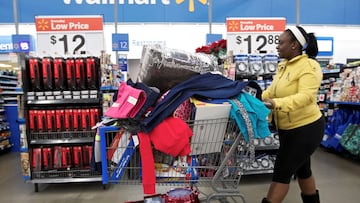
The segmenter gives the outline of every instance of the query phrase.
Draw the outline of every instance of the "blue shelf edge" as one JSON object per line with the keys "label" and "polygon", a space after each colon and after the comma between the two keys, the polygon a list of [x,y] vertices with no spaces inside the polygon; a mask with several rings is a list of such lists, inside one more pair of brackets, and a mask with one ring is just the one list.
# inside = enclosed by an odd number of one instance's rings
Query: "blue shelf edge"
{"label": "blue shelf edge", "polygon": [[100,89],[100,91],[113,91],[118,90],[118,88],[113,86],[101,86]]}
{"label": "blue shelf edge", "polygon": [[326,102],[329,104],[333,104],[348,105],[360,105],[360,102],[342,102],[338,101],[340,102],[334,101],[330,101]]}

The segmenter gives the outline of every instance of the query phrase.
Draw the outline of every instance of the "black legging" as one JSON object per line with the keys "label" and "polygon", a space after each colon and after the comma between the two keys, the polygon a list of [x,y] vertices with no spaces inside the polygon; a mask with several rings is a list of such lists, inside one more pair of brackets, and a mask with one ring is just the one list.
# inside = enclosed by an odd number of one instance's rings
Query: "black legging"
{"label": "black legging", "polygon": [[295,174],[298,178],[303,179],[309,178],[312,174],[311,168],[310,157],[319,145],[324,135],[325,121],[323,117],[314,122],[304,126],[289,130],[279,130],[280,147],[279,147],[276,159],[273,176],[273,181],[286,184],[289,184],[292,177]]}

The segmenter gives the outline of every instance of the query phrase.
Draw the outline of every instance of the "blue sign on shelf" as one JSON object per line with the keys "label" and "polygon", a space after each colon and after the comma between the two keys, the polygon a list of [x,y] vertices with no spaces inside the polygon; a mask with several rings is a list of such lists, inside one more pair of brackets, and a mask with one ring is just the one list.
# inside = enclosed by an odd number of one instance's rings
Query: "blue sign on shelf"
{"label": "blue sign on shelf", "polygon": [[129,38],[128,34],[112,34],[112,51],[129,51]]}
{"label": "blue sign on shelf", "polygon": [[332,57],[333,55],[334,45],[334,41],[333,37],[317,37],[318,49],[318,56],[323,56]]}
{"label": "blue sign on shelf", "polygon": [[31,35],[21,34],[23,35],[12,35],[13,51],[14,52],[29,52],[34,50],[34,49],[33,45],[35,44],[34,39]]}
{"label": "blue sign on shelf", "polygon": [[0,53],[11,53],[13,50],[13,46],[11,36],[0,36]]}
{"label": "blue sign on shelf", "polygon": [[222,39],[222,34],[206,34],[206,45],[207,45]]}
{"label": "blue sign on shelf", "polygon": [[127,71],[128,67],[127,65],[128,63],[127,55],[121,54],[119,56],[118,62],[118,66],[121,71]]}

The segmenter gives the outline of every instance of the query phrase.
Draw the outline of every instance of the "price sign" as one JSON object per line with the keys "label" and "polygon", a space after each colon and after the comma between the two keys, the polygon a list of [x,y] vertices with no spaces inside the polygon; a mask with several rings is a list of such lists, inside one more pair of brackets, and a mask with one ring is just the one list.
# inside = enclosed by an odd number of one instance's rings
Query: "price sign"
{"label": "price sign", "polygon": [[35,18],[36,29],[37,33],[37,49],[38,55],[58,55],[62,56],[83,54],[87,55],[100,56],[101,51],[105,49],[104,46],[103,23],[102,16],[65,16],[61,17],[57,16],[56,17],[48,16],[40,16]]}
{"label": "price sign", "polygon": [[129,51],[129,38],[128,34],[118,34],[114,33],[116,34],[112,34],[112,50],[115,51]]}
{"label": "price sign", "polygon": [[242,54],[250,54],[255,53],[268,54],[277,52],[276,47],[279,42],[279,36],[285,29],[286,22],[285,18],[229,18],[226,20],[227,30],[227,47],[228,51],[233,51],[233,55]]}

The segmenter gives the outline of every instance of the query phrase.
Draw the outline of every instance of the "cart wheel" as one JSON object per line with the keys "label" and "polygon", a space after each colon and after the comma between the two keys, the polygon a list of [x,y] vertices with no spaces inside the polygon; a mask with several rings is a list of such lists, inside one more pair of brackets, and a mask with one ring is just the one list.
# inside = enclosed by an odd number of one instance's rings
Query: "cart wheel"
{"label": "cart wheel", "polygon": [[108,184],[104,184],[102,185],[103,189],[103,190],[107,190],[108,186]]}
{"label": "cart wheel", "polygon": [[34,183],[34,191],[37,192],[39,191],[38,187],[38,183]]}

